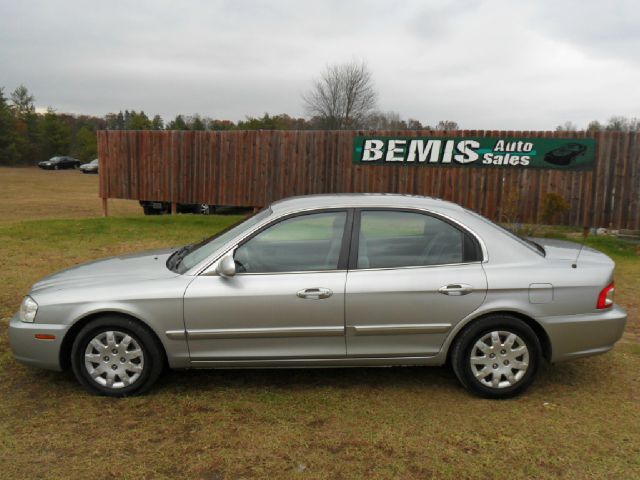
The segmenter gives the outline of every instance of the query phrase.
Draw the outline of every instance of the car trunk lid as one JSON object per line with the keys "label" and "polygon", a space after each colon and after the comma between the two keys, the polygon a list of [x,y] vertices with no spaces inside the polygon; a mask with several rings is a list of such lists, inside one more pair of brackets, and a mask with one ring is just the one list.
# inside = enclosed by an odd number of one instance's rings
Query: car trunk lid
{"label": "car trunk lid", "polygon": [[615,263],[607,255],[595,249],[579,243],[563,240],[544,238],[528,238],[542,247],[545,252],[545,258],[551,260],[566,261],[575,264],[579,264],[583,262],[609,264]]}

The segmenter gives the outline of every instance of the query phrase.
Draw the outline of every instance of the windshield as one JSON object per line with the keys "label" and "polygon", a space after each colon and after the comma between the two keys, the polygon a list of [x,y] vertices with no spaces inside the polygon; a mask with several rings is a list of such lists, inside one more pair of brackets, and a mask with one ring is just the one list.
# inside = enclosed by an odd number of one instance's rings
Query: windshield
{"label": "windshield", "polygon": [[465,209],[465,211],[487,223],[499,229],[503,232],[529,249],[540,255],[545,256],[546,253],[543,247],[537,243],[526,238],[506,228],[499,224],[494,222],[483,216],[471,210]]}
{"label": "windshield", "polygon": [[183,273],[195,266],[208,257],[234,238],[238,236],[243,232],[251,228],[259,223],[271,214],[271,210],[267,208],[244,220],[227,228],[189,248],[189,253],[185,255],[177,266],[177,272]]}

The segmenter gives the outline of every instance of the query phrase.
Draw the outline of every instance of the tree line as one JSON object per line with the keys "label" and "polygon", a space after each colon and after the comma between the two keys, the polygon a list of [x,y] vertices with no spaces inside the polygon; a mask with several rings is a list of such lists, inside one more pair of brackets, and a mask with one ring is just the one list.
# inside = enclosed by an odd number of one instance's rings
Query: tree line
{"label": "tree line", "polygon": [[[605,131],[636,132],[640,132],[640,119],[633,117],[631,118],[623,116],[611,116],[607,122],[601,122],[597,120],[589,122],[584,130],[589,133],[595,133]],[[569,132],[583,130],[573,122],[568,121],[557,126],[555,130],[558,131],[565,131]]]}
{"label": "tree line", "polygon": [[83,160],[95,158],[97,149],[96,130],[106,128],[105,119],[93,116],[58,113],[51,108],[43,113],[36,113],[34,103],[34,98],[22,84],[14,90],[7,99],[4,88],[0,87],[0,165],[31,165],[56,155],[71,155]]}
{"label": "tree line", "polygon": [[[250,117],[236,122],[198,115],[179,115],[167,122],[159,115],[148,116],[144,111],[126,110],[108,114],[103,117],[59,113],[50,107],[44,113],[36,112],[34,97],[23,84],[6,96],[4,88],[0,86],[0,165],[33,165],[42,160],[58,155],[69,155],[86,162],[97,156],[96,130],[289,130],[348,129],[377,130],[436,130],[443,131],[456,130],[460,128],[456,121],[442,120],[431,126],[415,119],[403,119],[397,112],[380,110],[377,103],[378,97],[370,70],[364,62],[351,62],[327,66],[301,98],[308,118],[296,118],[285,113],[274,115],[266,113],[261,117]],[[589,123],[585,130],[592,132],[605,130],[640,131],[640,119],[615,116],[605,123],[594,121]],[[578,126],[569,121],[555,128],[560,131],[578,131]]]}
{"label": "tree line", "polygon": [[[86,162],[97,156],[96,130],[299,130],[310,130],[334,128],[332,123],[319,116],[308,118],[296,118],[284,113],[275,115],[266,113],[261,117],[251,117],[235,122],[198,115],[179,115],[167,122],[159,115],[148,116],[144,111],[126,110],[100,117],[87,115],[75,115],[57,112],[49,107],[44,113],[36,112],[34,96],[22,84],[7,96],[4,88],[0,86],[0,165],[33,165],[40,161],[58,155],[69,155]],[[415,130],[432,128],[414,119],[404,120],[395,112],[372,111],[358,124],[358,128],[370,129]],[[436,128],[451,130],[457,129],[458,125],[450,120],[437,123]]]}

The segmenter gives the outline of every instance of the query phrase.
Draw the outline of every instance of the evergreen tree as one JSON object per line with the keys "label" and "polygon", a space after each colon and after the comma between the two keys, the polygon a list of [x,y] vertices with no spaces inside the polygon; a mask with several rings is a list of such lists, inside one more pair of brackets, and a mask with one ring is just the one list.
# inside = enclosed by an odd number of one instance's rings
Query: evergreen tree
{"label": "evergreen tree", "polygon": [[190,130],[202,131],[206,129],[205,124],[199,115],[195,114],[197,115],[192,116],[188,124],[189,131]]}
{"label": "evergreen tree", "polygon": [[42,157],[47,158],[58,155],[65,155],[69,153],[71,141],[71,130],[69,126],[63,122],[52,108],[48,108],[40,123],[40,130],[42,137]]}
{"label": "evergreen tree", "polygon": [[74,150],[74,156],[83,161],[89,161],[97,157],[97,138],[95,130],[88,125],[83,125],[78,131],[75,137],[76,148]]}
{"label": "evergreen tree", "polygon": [[174,120],[171,121],[167,126],[167,130],[188,130],[188,127],[182,115],[177,115]]}
{"label": "evergreen tree", "polygon": [[16,137],[17,135],[15,121],[10,108],[4,95],[4,88],[0,87],[0,164],[5,164],[14,165],[18,162],[19,156],[16,146]]}
{"label": "evergreen tree", "polygon": [[35,112],[34,100],[34,96],[29,93],[28,89],[23,85],[19,85],[11,94],[11,101],[16,123],[16,129],[18,134],[15,140],[15,145],[18,155],[17,161],[21,163],[31,163],[37,159],[39,142],[38,133],[38,118]]}
{"label": "evergreen tree", "polygon": [[221,120],[206,118],[207,130],[214,130],[218,131],[227,130],[233,130],[237,128],[233,121],[225,120]]}
{"label": "evergreen tree", "polygon": [[151,122],[151,129],[154,130],[163,130],[164,128],[164,124],[163,120],[161,116],[156,114],[153,118]]}
{"label": "evergreen tree", "polygon": [[116,121],[116,129],[120,130],[124,130],[125,128],[125,119],[122,111],[121,111],[117,114]]}
{"label": "evergreen tree", "polygon": [[143,111],[138,112],[134,111],[129,112],[129,117],[126,130],[150,130],[152,127],[152,123]]}

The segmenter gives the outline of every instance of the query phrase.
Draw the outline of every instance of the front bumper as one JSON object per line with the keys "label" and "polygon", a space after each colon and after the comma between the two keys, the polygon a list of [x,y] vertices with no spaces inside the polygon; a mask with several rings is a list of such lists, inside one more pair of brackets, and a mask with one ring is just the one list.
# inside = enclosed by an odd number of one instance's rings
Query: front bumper
{"label": "front bumper", "polygon": [[[69,325],[64,325],[21,322],[17,313],[11,320],[9,327],[9,340],[12,351],[16,359],[20,362],[28,365],[51,370],[61,371],[60,358],[60,350],[64,336],[69,328]],[[55,339],[48,340],[36,339],[35,334],[54,335]]]}
{"label": "front bumper", "polygon": [[626,311],[617,305],[605,311],[596,313],[560,316],[544,317],[539,319],[544,328],[549,336],[552,348],[552,356],[551,361],[555,362],[605,353],[613,348],[614,344],[622,337],[626,325],[627,315]]}

